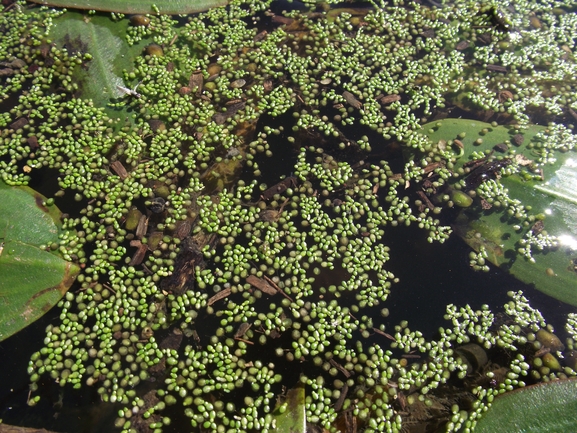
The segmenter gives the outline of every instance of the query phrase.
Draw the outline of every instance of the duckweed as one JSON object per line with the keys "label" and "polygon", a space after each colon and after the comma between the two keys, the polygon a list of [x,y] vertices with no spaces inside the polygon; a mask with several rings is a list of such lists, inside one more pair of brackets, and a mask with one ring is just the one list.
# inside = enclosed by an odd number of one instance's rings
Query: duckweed
{"label": "duckweed", "polygon": [[[293,387],[282,364],[308,366],[298,380],[306,389],[306,420],[334,432],[337,418],[349,409],[366,431],[398,431],[444,397],[449,379],[463,383],[463,392],[445,401],[447,431],[470,431],[495,396],[530,382],[576,375],[571,367],[540,359],[526,335],[548,328],[544,319],[520,292],[504,307],[511,321],[500,322],[487,305],[475,312],[471,307],[447,306],[447,326],[430,342],[403,322],[387,331],[383,323],[386,301],[397,280],[387,265],[392,251],[382,242],[384,232],[399,225],[417,224],[430,242],[444,242],[453,231],[442,215],[454,205],[468,207],[473,198],[457,180],[453,194],[437,203],[431,201],[436,190],[460,175],[450,169],[457,160],[449,149],[436,148],[418,130],[422,124],[454,103],[464,110],[483,112],[490,119],[524,125],[534,121],[535,111],[544,110],[546,122],[577,107],[573,85],[556,85],[576,72],[569,41],[577,36],[576,15],[546,4],[514,3],[517,13],[505,16],[507,25],[495,25],[495,13],[510,10],[506,6],[461,2],[440,9],[413,3],[375,4],[370,8],[292,10],[277,16],[268,9],[271,2],[235,1],[228,6],[178,20],[160,14],[128,19],[117,13],[111,18],[115,25],[126,25],[125,44],[147,43],[147,48],[119,78],[133,92],[103,108],[76,95],[78,75],[94,56],[50,41],[52,21],[66,12],[40,7],[28,11],[21,2],[3,9],[0,20],[5,35],[0,43],[2,82],[0,97],[8,108],[0,115],[2,180],[10,184],[26,184],[42,170],[57,178],[60,190],[53,201],[74,199],[80,211],[69,214],[58,249],[64,257],[85,266],[75,289],[60,302],[59,320],[47,327],[44,345],[28,362],[32,388],[45,375],[74,388],[93,385],[104,401],[123,404],[115,425],[124,432],[139,431],[142,424],[159,431],[172,422],[162,411],[179,403],[192,428],[216,431],[271,431],[276,427],[275,408],[284,413],[282,387]],[[474,381],[456,347],[472,343],[507,354],[506,372],[482,365]],[[533,144],[542,164],[575,147],[575,138],[570,129],[553,123],[548,134]],[[480,183],[477,191],[496,208],[503,206],[522,219],[530,217],[526,208],[511,200],[496,179]],[[555,243],[543,233],[527,238],[518,253],[531,258],[531,248]],[[406,155],[401,167],[384,157],[395,145]],[[567,320],[571,350],[577,337],[575,314]],[[482,251],[470,257],[473,268],[487,268]],[[144,396],[139,384],[155,381],[157,388]],[[538,15],[546,26],[532,28],[528,17]],[[28,404],[38,404],[39,396],[32,394]],[[271,159],[284,154],[284,163]],[[415,198],[415,184],[423,194]]]}

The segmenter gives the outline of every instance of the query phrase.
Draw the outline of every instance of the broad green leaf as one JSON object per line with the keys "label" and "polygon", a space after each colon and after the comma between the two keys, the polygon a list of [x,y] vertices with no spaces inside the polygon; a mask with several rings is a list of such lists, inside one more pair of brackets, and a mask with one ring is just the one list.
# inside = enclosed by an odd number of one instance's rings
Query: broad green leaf
{"label": "broad green leaf", "polygon": [[28,187],[12,187],[0,182],[0,232],[3,248],[0,257],[0,341],[17,332],[40,317],[56,304],[66,292],[79,272],[79,266],[66,261],[56,254],[38,247],[57,242],[60,231],[60,211],[54,206],[46,206],[44,197]]}
{"label": "broad green leaf", "polygon": [[508,433],[513,432],[536,433],[564,433],[577,431],[577,380],[572,379],[548,382],[526,387],[502,395],[496,398],[490,408],[479,420],[475,429],[475,433]]}
{"label": "broad green leaf", "polygon": [[127,0],[89,0],[85,1],[81,0],[32,0],[33,2],[54,7],[62,7],[76,9],[105,11],[130,14],[144,14],[151,13],[174,14],[185,14],[201,12],[214,7],[224,6],[228,4],[228,0]]}
{"label": "broad green leaf", "polygon": [[279,405],[278,405],[273,414],[276,424],[275,432],[280,433],[306,433],[306,422],[305,399],[305,391],[303,386],[298,386],[287,391],[285,401]]}
{"label": "broad green leaf", "polygon": [[96,15],[88,16],[79,12],[67,12],[56,19],[49,35],[59,47],[65,47],[69,51],[77,51],[90,54],[93,58],[85,61],[85,67],[77,68],[75,82],[79,84],[80,89],[77,96],[87,100],[91,100],[96,106],[106,108],[110,118],[126,117],[126,113],[110,107],[111,99],[118,98],[125,96],[118,86],[131,87],[136,83],[124,83],[122,76],[122,70],[132,70],[135,57],[142,53],[144,42],[130,47],[124,39],[128,22],[114,22],[109,17]]}
{"label": "broad green leaf", "polygon": [[[453,225],[456,232],[477,252],[484,248],[490,261],[526,283],[534,284],[537,289],[564,302],[577,306],[577,161],[575,152],[558,153],[555,163],[538,164],[529,143],[537,144],[536,134],[545,130],[543,126],[533,126],[519,131],[512,127],[500,126],[494,127],[483,122],[461,119],[448,119],[424,125],[422,130],[432,141],[432,145],[438,147],[441,139],[447,141],[445,150],[456,155],[461,154],[452,169],[456,171],[467,162],[474,160],[473,152],[488,154],[498,143],[511,142],[515,134],[523,135],[523,143],[519,146],[509,144],[509,153],[505,154],[495,151],[491,157],[499,155],[503,158],[523,158],[522,162],[527,165],[514,174],[503,176],[494,180],[508,190],[509,199],[519,200],[522,205],[530,209],[525,212],[529,219],[508,214],[504,206],[482,210],[480,198],[475,198],[471,207],[463,209]],[[532,247],[533,262],[518,251],[530,232],[538,233],[532,226],[542,218],[544,232],[559,238],[559,246],[542,250]],[[461,139],[464,149],[450,142],[462,133],[466,136]],[[537,173],[542,168],[543,181]],[[475,145],[476,139],[482,139],[482,143]]]}

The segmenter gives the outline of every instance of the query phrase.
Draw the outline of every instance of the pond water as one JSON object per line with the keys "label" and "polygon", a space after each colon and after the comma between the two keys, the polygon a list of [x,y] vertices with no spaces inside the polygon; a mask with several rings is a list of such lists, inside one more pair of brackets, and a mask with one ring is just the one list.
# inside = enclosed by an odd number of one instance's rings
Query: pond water
{"label": "pond water", "polygon": [[[526,384],[570,377],[575,330],[565,329],[567,317],[577,309],[519,281],[531,279],[562,299],[576,299],[570,290],[559,290],[550,281],[576,288],[574,251],[553,237],[559,221],[550,216],[532,185],[549,179],[550,167],[574,154],[575,86],[555,73],[561,66],[573,71],[572,43],[554,32],[553,20],[577,31],[573,6],[483,5],[387,4],[386,14],[373,13],[371,7],[340,5],[300,15],[281,14],[284,9],[305,9],[302,3],[275,2],[267,11],[249,2],[227,14],[213,10],[201,19],[155,17],[145,25],[103,13],[67,12],[52,32],[53,46],[36,34],[37,51],[23,49],[30,74],[4,100],[0,162],[11,182],[26,180],[67,214],[67,226],[80,234],[61,246],[85,267],[66,300],[24,330],[0,343],[0,417],[4,423],[63,432],[144,431],[259,431],[281,421],[289,390],[305,389],[306,400],[297,403],[312,424],[349,431],[399,429],[401,417],[409,431],[453,431],[455,412],[470,423],[490,401],[473,393],[475,386],[496,394],[525,384],[506,382],[505,374],[518,354],[532,364]],[[524,43],[531,47],[541,29],[553,39],[562,59],[548,58],[538,65],[531,49],[522,57]],[[533,339],[541,324],[536,309],[568,348],[554,350]],[[494,313],[488,326],[483,313],[451,317],[465,322],[462,330],[444,318],[449,304]],[[457,352],[469,343],[487,355],[482,363]],[[564,363],[558,370],[543,366],[541,358],[551,351]],[[531,304],[515,311],[510,292],[521,292]],[[30,392],[29,364],[40,376]],[[94,71],[94,63],[111,68],[110,74]],[[66,102],[54,101],[44,93],[58,92]],[[539,268],[517,268],[536,258]],[[99,109],[79,101],[89,95]],[[451,233],[458,223],[471,232]],[[118,96],[119,87],[138,89]],[[450,122],[455,118],[471,120],[469,124]],[[139,260],[133,249],[143,247]],[[27,403],[40,395],[35,407]]]}
{"label": "pond water", "polygon": [[[563,330],[566,314],[575,312],[575,308],[547,296],[492,266],[489,273],[472,271],[467,258],[470,247],[455,236],[443,245],[436,244],[432,245],[418,239],[424,236],[422,232],[409,228],[404,228],[395,233],[396,237],[388,239],[388,245],[403,252],[391,260],[389,265],[400,279],[385,304],[391,313],[384,322],[389,327],[407,319],[413,329],[421,330],[428,339],[436,336],[438,327],[448,325],[443,318],[447,304],[464,305],[469,304],[475,308],[487,303],[494,312],[503,312],[502,305],[509,300],[506,293],[511,290],[522,290],[531,301],[531,305],[540,310],[561,337],[565,336]],[[44,330],[48,323],[55,323],[60,310],[56,308],[16,335],[0,343],[0,369],[3,373],[0,383],[0,397],[1,417],[6,424],[22,425],[62,432],[96,433],[110,430],[120,406],[102,402],[94,389],[79,391],[60,387],[47,378],[40,386],[43,399],[37,407],[29,407],[26,403],[29,396],[29,378],[26,368],[31,355],[41,345],[44,338]],[[181,432],[184,426],[177,424],[170,428],[164,428],[168,432]],[[375,340],[382,343],[382,337],[376,336]],[[287,368],[292,369],[290,363]]]}

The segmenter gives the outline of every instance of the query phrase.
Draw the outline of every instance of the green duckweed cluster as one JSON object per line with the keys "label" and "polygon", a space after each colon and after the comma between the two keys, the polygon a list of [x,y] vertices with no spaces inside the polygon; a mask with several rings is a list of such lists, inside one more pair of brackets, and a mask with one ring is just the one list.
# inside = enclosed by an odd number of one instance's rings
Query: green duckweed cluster
{"label": "green duckweed cluster", "polygon": [[[496,395],[532,382],[575,376],[575,366],[550,354],[573,353],[577,332],[573,315],[568,320],[568,348],[555,346],[542,356],[539,332],[553,335],[541,316],[520,293],[512,293],[505,320],[488,309],[447,306],[448,327],[439,330],[439,338],[429,341],[403,321],[388,335],[376,308],[383,305],[396,279],[386,266],[391,253],[381,237],[394,226],[416,224],[426,232],[429,242],[443,242],[452,232],[439,216],[458,196],[429,207],[408,192],[433,174],[432,190],[453,179],[454,155],[437,148],[419,130],[428,117],[454,104],[524,128],[538,112],[540,121],[554,121],[576,108],[573,53],[577,24],[572,2],[459,2],[440,8],[400,2],[363,9],[314,9],[274,15],[266,2],[237,2],[183,20],[152,14],[139,22],[114,13],[111,21],[126,28],[126,44],[151,43],[119,80],[119,84],[104,107],[83,98],[78,73],[89,67],[94,55],[71,43],[64,47],[49,41],[53,21],[71,13],[16,4],[0,13],[2,71],[0,97],[8,108],[0,116],[0,165],[4,182],[25,185],[38,170],[57,178],[60,189],[54,196],[77,200],[80,211],[66,217],[59,249],[63,256],[84,266],[76,287],[60,302],[60,320],[46,329],[45,346],[33,355],[28,366],[33,394],[41,377],[48,374],[63,386],[95,386],[104,401],[123,403],[115,424],[123,431],[159,431],[173,421],[162,410],[178,404],[192,427],[213,431],[273,431],[288,403],[283,400],[282,387],[306,386],[306,422],[334,431],[337,419],[351,413],[368,432],[398,431],[425,418],[449,431],[470,431]],[[545,140],[538,150],[542,163],[550,162],[558,150],[571,151],[576,141],[570,129],[553,123],[549,132],[559,139]],[[480,184],[479,195],[506,204],[503,211],[524,212],[524,207],[510,201],[497,180]],[[392,141],[405,150],[406,161],[399,168],[381,156]],[[501,366],[471,361],[466,352],[507,354]],[[307,371],[291,383],[283,381],[287,363]],[[155,391],[142,396],[138,385],[156,380]],[[482,252],[471,257],[473,268],[487,268]],[[528,238],[524,253],[530,258],[530,245],[554,241]],[[449,380],[461,383],[460,393],[447,385]],[[290,160],[281,164],[274,159],[280,153]],[[261,180],[264,173],[273,178],[267,185]],[[443,400],[444,410],[431,409]]]}

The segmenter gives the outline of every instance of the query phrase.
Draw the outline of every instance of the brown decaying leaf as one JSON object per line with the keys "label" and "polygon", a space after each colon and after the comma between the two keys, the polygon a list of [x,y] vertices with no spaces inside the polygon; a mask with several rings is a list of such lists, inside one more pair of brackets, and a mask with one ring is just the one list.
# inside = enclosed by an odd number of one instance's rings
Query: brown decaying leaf
{"label": "brown decaying leaf", "polygon": [[507,73],[508,71],[506,67],[500,65],[496,65],[490,64],[486,66],[486,69],[490,71],[503,73]]}
{"label": "brown decaying leaf", "polygon": [[24,117],[21,117],[15,121],[11,124],[10,125],[10,129],[17,130],[21,128],[28,123],[28,119]]}
{"label": "brown decaying leaf", "polygon": [[130,246],[137,247],[137,249],[129,263],[129,266],[133,266],[140,265],[144,259],[145,256],[148,249],[147,245],[142,243],[140,240],[135,239],[130,241]]}
{"label": "brown decaying leaf", "polygon": [[275,295],[277,292],[277,290],[266,282],[266,281],[253,275],[251,275],[246,278],[247,283],[257,288],[263,292],[270,295]]}
{"label": "brown decaying leaf", "polygon": [[235,333],[234,338],[236,339],[240,338],[249,330],[252,325],[252,324],[245,322],[244,322],[240,324],[236,332]]}
{"label": "brown decaying leaf", "polygon": [[521,146],[523,144],[524,140],[524,135],[522,134],[515,134],[512,138],[512,143],[517,146]]}
{"label": "brown decaying leaf", "polygon": [[207,302],[209,306],[212,305],[219,300],[223,299],[227,297],[231,294],[231,290],[230,288],[226,288],[218,292],[210,298],[209,298],[208,302]]}
{"label": "brown decaying leaf", "polygon": [[2,68],[4,69],[0,69],[0,76],[9,76],[14,74],[14,70],[10,68]]}
{"label": "brown decaying leaf", "polygon": [[183,334],[182,330],[178,328],[174,328],[171,333],[170,333],[163,339],[159,345],[160,349],[167,349],[178,350],[180,346],[183,339]]}
{"label": "brown decaying leaf", "polygon": [[347,378],[351,377],[351,373],[347,370],[340,364],[337,362],[332,358],[329,361],[329,362],[332,366],[336,368]]}
{"label": "brown decaying leaf", "polygon": [[175,231],[174,232],[174,237],[179,239],[182,240],[188,236],[190,234],[192,226],[192,221],[189,219],[186,220],[177,222]]}
{"label": "brown decaying leaf", "polygon": [[244,108],[246,104],[245,102],[239,102],[232,105],[228,105],[225,112],[219,112],[213,115],[212,117],[213,121],[219,125],[223,124],[229,118],[235,115],[237,111],[238,111]]}
{"label": "brown decaying leaf", "polygon": [[295,20],[292,18],[286,17],[279,15],[274,15],[271,17],[271,21],[275,23],[286,25],[288,25],[292,24]]}
{"label": "brown decaying leaf", "polygon": [[435,206],[434,205],[429,199],[423,191],[417,191],[417,193],[422,201],[425,203],[430,210],[434,210]]}
{"label": "brown decaying leaf", "polygon": [[141,239],[145,236],[148,228],[148,218],[146,215],[142,215],[139,220],[136,230],[135,234],[136,238]]}
{"label": "brown decaying leaf", "polygon": [[126,179],[128,177],[128,173],[123,165],[120,161],[114,161],[110,166],[111,170],[115,172],[120,178],[122,180]]}
{"label": "brown decaying leaf", "polygon": [[289,301],[294,302],[292,298],[276,285],[273,280],[272,280],[267,276],[265,274],[264,278],[272,287],[276,289],[278,293],[279,293],[289,300]]}
{"label": "brown decaying leaf", "polygon": [[423,171],[425,175],[426,174],[429,173],[440,167],[444,166],[444,163],[442,162],[433,162],[435,163],[430,163],[424,167]]}
{"label": "brown decaying leaf", "polygon": [[482,209],[487,210],[492,208],[492,204],[488,202],[488,201],[483,198],[481,198],[481,205]]}
{"label": "brown decaying leaf", "polygon": [[272,198],[276,194],[281,194],[285,191],[290,187],[297,187],[297,177],[291,176],[284,179],[271,187],[267,189],[260,195],[263,200],[268,200]]}
{"label": "brown decaying leaf", "polygon": [[392,94],[390,95],[378,95],[376,99],[383,105],[387,105],[397,101],[401,100],[401,96],[396,94]]}
{"label": "brown decaying leaf", "polygon": [[39,147],[38,140],[36,136],[30,136],[27,140],[27,142],[30,147],[31,151],[35,151]]}
{"label": "brown decaying leaf", "polygon": [[353,107],[357,109],[359,109],[362,107],[362,103],[351,93],[347,91],[344,91],[342,95],[347,103]]}
{"label": "brown decaying leaf", "polygon": [[381,335],[391,340],[392,341],[396,341],[394,337],[391,335],[385,332],[380,330],[381,329],[375,328],[373,326],[373,331],[376,333]]}
{"label": "brown decaying leaf", "polygon": [[341,410],[345,400],[348,392],[348,388],[347,384],[343,384],[345,385],[342,387],[340,395],[336,402],[334,406],[335,411],[338,412]]}
{"label": "brown decaying leaf", "polygon": [[461,51],[467,49],[470,45],[469,41],[463,40],[459,42],[455,47],[456,50]]}
{"label": "brown decaying leaf", "polygon": [[189,86],[188,86],[191,90],[195,90],[195,94],[198,96],[202,93],[203,89],[203,77],[202,72],[198,71],[190,75],[189,82]]}

